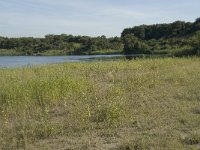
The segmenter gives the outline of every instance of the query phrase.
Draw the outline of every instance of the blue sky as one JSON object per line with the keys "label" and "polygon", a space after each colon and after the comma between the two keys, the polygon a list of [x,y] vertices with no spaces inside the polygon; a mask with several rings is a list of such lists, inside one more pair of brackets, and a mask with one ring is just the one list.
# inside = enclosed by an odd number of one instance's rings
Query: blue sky
{"label": "blue sky", "polygon": [[175,21],[176,20],[180,20],[193,22],[196,18],[200,17],[200,0],[0,0],[0,36],[17,37],[26,37],[30,36],[37,37],[42,37],[47,34],[61,34],[61,33],[77,35],[81,35],[98,36],[105,35],[109,37],[114,36],[119,36],[124,28],[144,24],[166,23]]}

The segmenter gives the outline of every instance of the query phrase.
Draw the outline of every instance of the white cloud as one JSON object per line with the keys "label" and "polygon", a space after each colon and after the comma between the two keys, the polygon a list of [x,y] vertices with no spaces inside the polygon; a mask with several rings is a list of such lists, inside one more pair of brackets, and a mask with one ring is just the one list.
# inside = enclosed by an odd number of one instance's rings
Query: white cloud
{"label": "white cloud", "polygon": [[100,35],[104,34],[108,36],[113,36],[118,35],[118,37],[124,28],[136,25],[143,24],[161,23],[174,21],[179,19],[181,20],[190,19],[190,22],[194,20],[199,11],[198,6],[199,2],[195,0],[190,4],[190,8],[195,8],[193,9],[186,9],[189,2],[183,1],[185,2],[180,3],[180,0],[178,0],[171,5],[172,2],[167,2],[167,0],[160,1],[156,0],[151,0],[147,1],[143,0],[124,0],[124,2],[116,0],[100,0],[45,0],[0,0],[0,33],[6,35],[21,35],[25,36],[36,35],[40,36],[49,33],[60,34],[60,33],[88,35]]}

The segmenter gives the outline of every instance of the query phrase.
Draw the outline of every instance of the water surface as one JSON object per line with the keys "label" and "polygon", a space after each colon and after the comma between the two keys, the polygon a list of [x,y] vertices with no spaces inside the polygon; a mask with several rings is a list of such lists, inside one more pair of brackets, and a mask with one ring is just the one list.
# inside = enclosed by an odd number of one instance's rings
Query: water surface
{"label": "water surface", "polygon": [[83,55],[81,56],[0,56],[0,67],[3,68],[14,67],[29,66],[43,64],[53,64],[57,63],[74,62],[86,62],[97,61],[101,61],[117,60],[121,59],[125,56],[121,55]]}

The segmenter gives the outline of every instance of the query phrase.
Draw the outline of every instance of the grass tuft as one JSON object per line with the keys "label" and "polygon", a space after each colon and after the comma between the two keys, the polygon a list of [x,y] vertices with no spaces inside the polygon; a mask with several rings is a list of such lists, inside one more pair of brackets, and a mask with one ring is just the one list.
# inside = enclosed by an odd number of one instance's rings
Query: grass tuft
{"label": "grass tuft", "polygon": [[199,109],[200,99],[200,72],[199,68],[200,64],[200,59],[196,57],[188,58],[164,58],[136,59],[132,61],[103,62],[83,63],[71,63],[9,69],[0,69],[0,149],[124,149],[185,149],[198,149],[200,141],[199,135],[200,127]]}

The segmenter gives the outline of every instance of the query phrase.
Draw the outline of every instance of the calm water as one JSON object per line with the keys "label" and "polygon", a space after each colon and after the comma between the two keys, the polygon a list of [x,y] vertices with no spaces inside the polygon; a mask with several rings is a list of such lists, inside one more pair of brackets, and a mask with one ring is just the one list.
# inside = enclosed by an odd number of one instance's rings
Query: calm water
{"label": "calm water", "polygon": [[30,66],[34,65],[43,64],[60,63],[71,62],[86,62],[106,60],[118,60],[123,58],[125,56],[121,55],[85,55],[83,56],[0,56],[0,68],[15,67],[25,66],[30,65]]}

